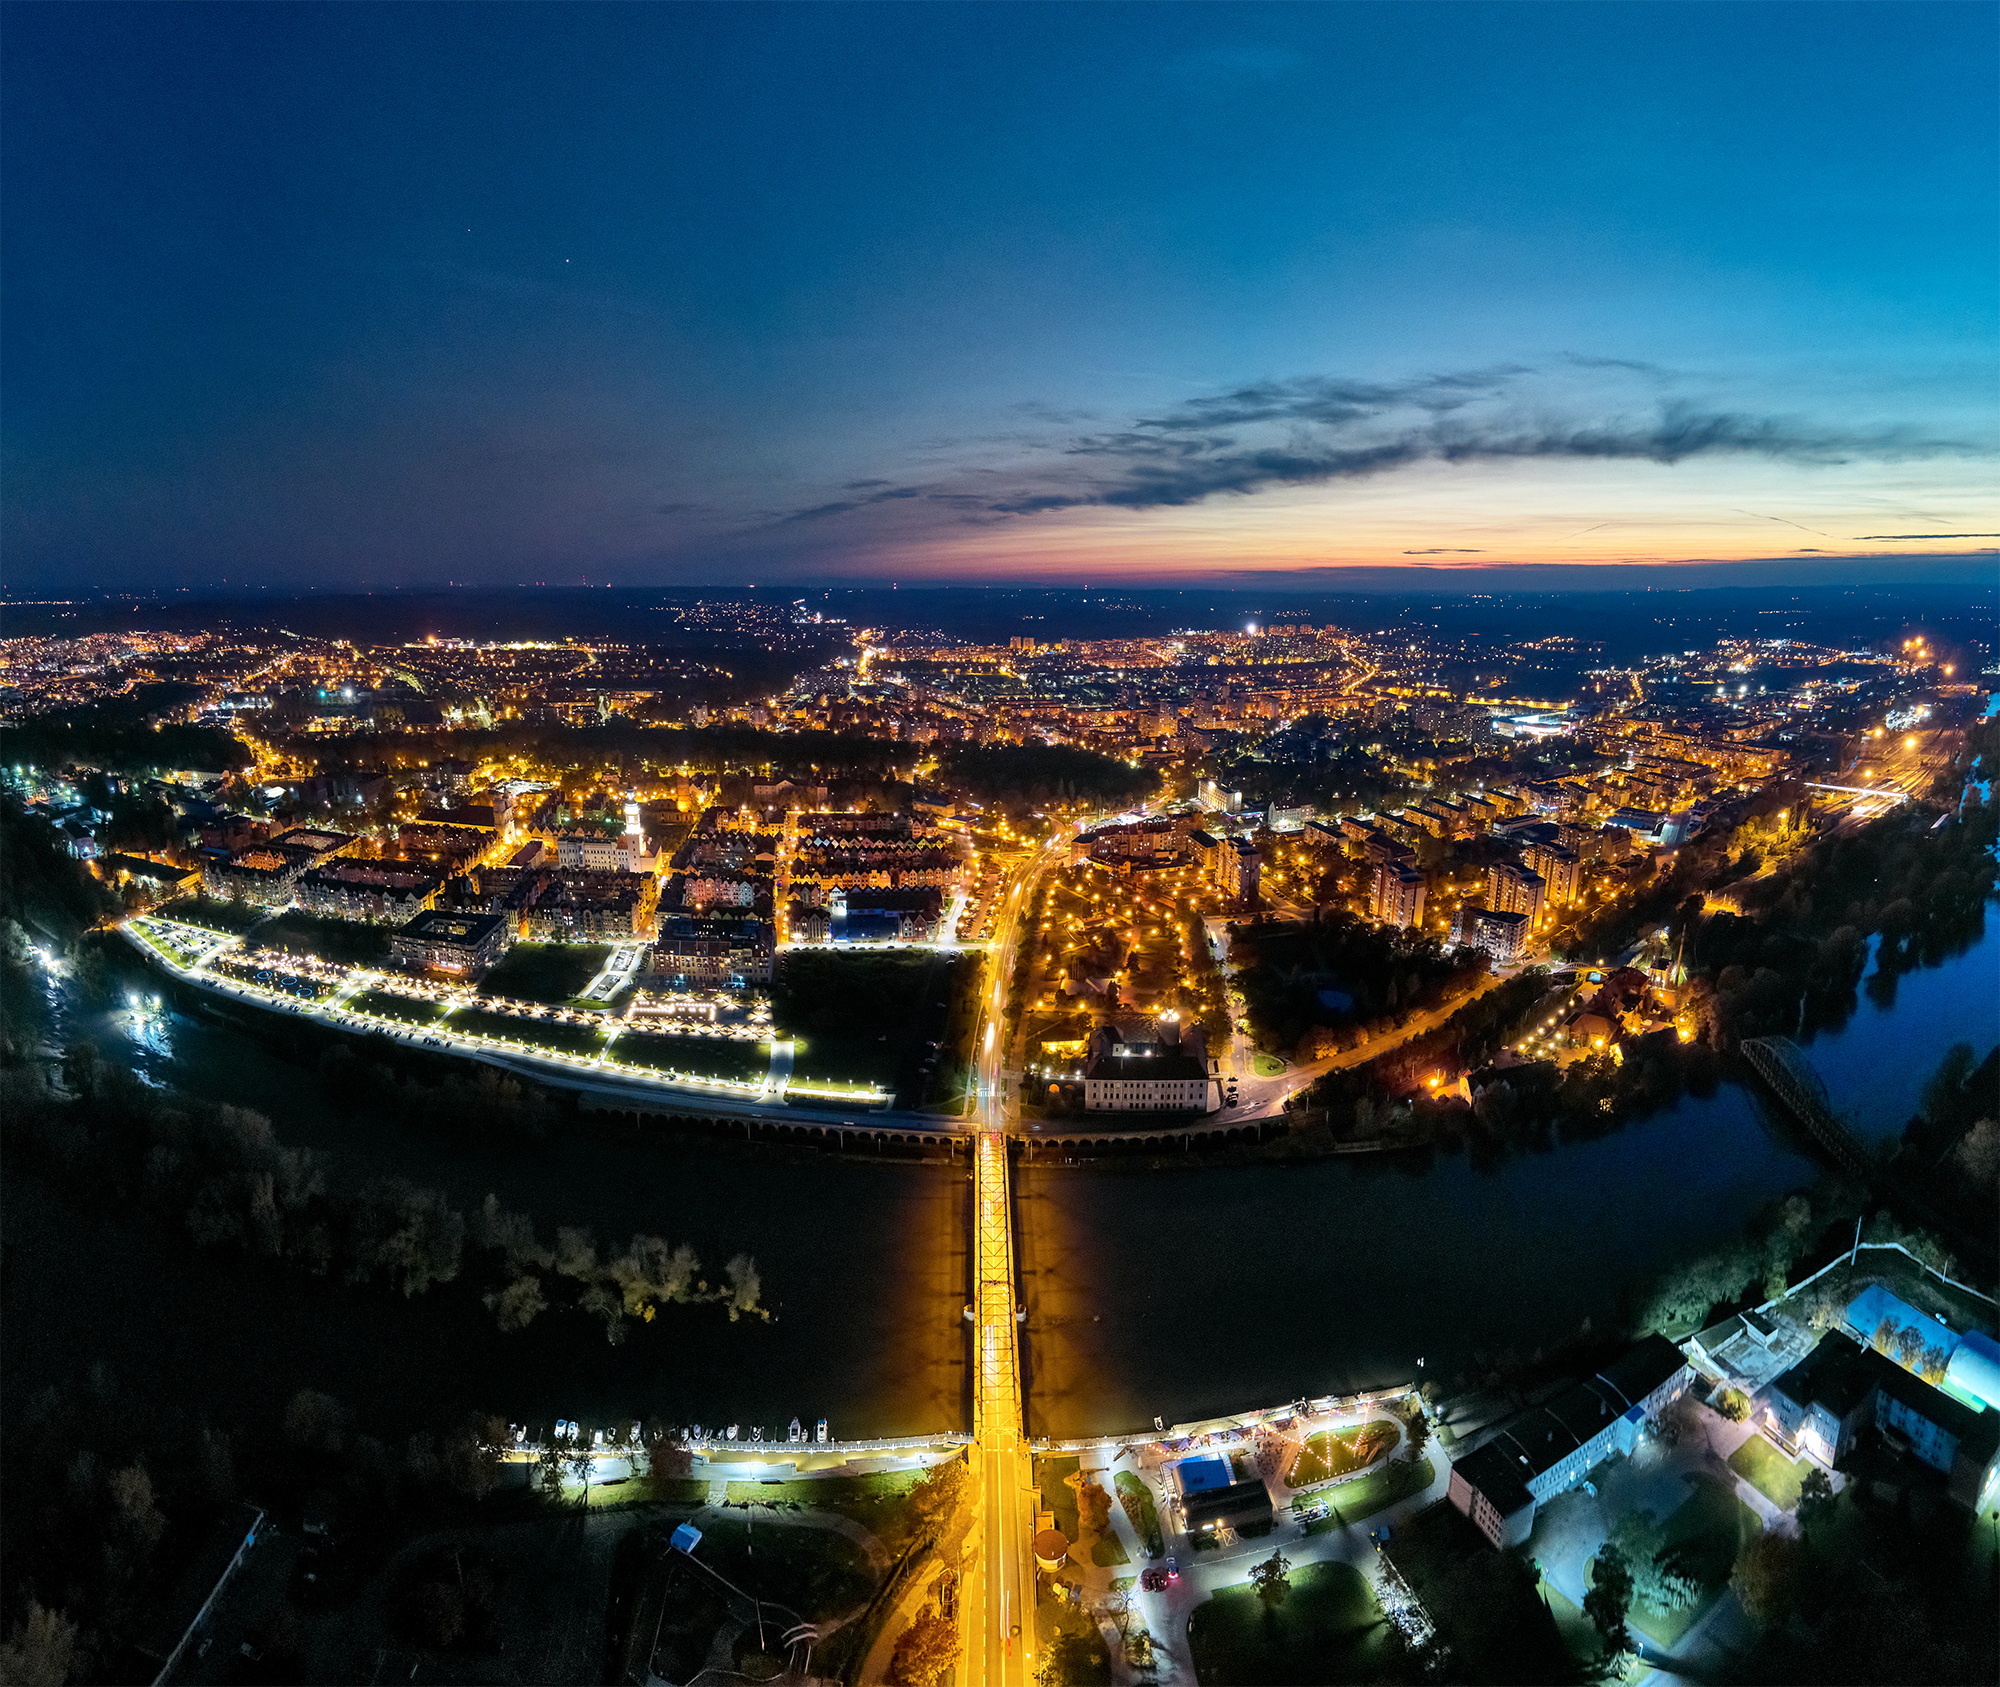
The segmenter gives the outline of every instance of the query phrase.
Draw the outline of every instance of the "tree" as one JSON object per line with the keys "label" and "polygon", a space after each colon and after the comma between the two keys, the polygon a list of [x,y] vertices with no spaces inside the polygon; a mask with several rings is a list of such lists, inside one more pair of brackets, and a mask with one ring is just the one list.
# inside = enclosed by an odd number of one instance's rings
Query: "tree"
{"label": "tree", "polygon": [[1737,1559],[1732,1580],[1742,1605],[1758,1621],[1768,1623],[1782,1619],[1796,1596],[1802,1564],[1802,1548],[1798,1538],[1765,1531],[1748,1542]]}
{"label": "tree", "polygon": [[1427,1415],[1419,1408],[1411,1412],[1407,1421],[1404,1457],[1413,1464],[1421,1458],[1430,1435],[1430,1427]]}
{"label": "tree", "polygon": [[1106,1532],[1109,1526],[1111,1504],[1109,1494],[1095,1481],[1086,1479],[1080,1482],[1078,1488],[1079,1513],[1084,1532],[1088,1534],[1101,1535]]}
{"label": "tree", "polygon": [[941,1616],[935,1606],[926,1605],[897,1641],[890,1666],[889,1679],[899,1687],[937,1687],[950,1676],[957,1664],[959,1647],[955,1624]]}
{"label": "tree", "polygon": [[77,1664],[78,1630],[61,1610],[48,1610],[31,1598],[25,1615],[0,1648],[0,1679],[14,1687],[63,1687]]}
{"label": "tree", "polygon": [[1953,1150],[1956,1161],[1976,1190],[1990,1193],[2000,1176],[2000,1122],[1990,1118],[1976,1121]]}
{"label": "tree", "polygon": [[1284,1602],[1290,1592],[1289,1573],[1291,1566],[1281,1551],[1274,1551],[1270,1558],[1252,1567],[1248,1578],[1268,1612],[1273,1611]]}
{"label": "tree", "polygon": [[1633,1579],[1623,1555],[1617,1547],[1607,1544],[1596,1558],[1592,1585],[1585,1595],[1583,1609],[1599,1633],[1606,1654],[1612,1654],[1632,1649],[1625,1625],[1633,1594]]}
{"label": "tree", "polygon": [[1816,1529],[1832,1520],[1837,1497],[1825,1472],[1814,1465],[1804,1477],[1796,1512],[1800,1527],[1808,1536]]}
{"label": "tree", "polygon": [[969,1481],[969,1470],[962,1458],[955,1457],[931,1467],[909,1492],[907,1503],[917,1534],[934,1537],[942,1533],[952,1520],[963,1503]]}

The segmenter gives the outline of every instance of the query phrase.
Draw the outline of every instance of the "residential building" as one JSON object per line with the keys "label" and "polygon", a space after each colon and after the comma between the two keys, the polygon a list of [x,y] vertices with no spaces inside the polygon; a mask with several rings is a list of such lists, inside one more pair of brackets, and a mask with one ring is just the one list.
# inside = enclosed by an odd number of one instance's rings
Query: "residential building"
{"label": "residential building", "polygon": [[1397,863],[1384,862],[1376,865],[1371,900],[1371,914],[1378,923],[1397,929],[1421,924],[1426,891],[1426,881],[1423,874],[1411,867]]}
{"label": "residential building", "polygon": [[1454,1462],[1447,1498],[1497,1546],[1510,1547],[1525,1541],[1532,1527],[1536,1506],[1575,1486],[1599,1463],[1614,1453],[1632,1453],[1643,1426],[1685,1393],[1694,1374],[1678,1349],[1663,1336],[1648,1336],[1611,1365],[1548,1403],[1517,1415],[1485,1445]]}
{"label": "residential building", "polygon": [[1482,950],[1496,962],[1509,963],[1520,960],[1528,950],[1530,919],[1525,913],[1492,910],[1473,905],[1460,907],[1453,915],[1450,937],[1452,944]]}
{"label": "residential building", "polygon": [[416,970],[437,970],[475,979],[499,961],[511,941],[513,922],[498,914],[457,914],[431,909],[417,915],[392,937],[390,955],[392,963]]}
{"label": "residential building", "polygon": [[722,916],[707,919],[675,914],[662,920],[660,933],[647,958],[646,970],[656,978],[688,987],[735,987],[770,983],[775,971],[775,932],[769,920]]}
{"label": "residential building", "polygon": [[340,860],[307,870],[298,880],[295,899],[302,908],[317,915],[368,922],[393,921],[400,924],[434,905],[444,880],[434,871],[403,864]]}
{"label": "residential building", "polygon": [[1553,905],[1563,905],[1575,902],[1579,897],[1581,885],[1581,864],[1575,852],[1557,843],[1536,843],[1523,850],[1523,865],[1544,880],[1546,901]]}
{"label": "residential building", "polygon": [[1239,906],[1247,906],[1255,901],[1259,893],[1261,858],[1255,845],[1249,839],[1237,837],[1224,840],[1219,852],[1218,884],[1223,894]]}
{"label": "residential building", "polygon": [[1518,912],[1527,915],[1531,926],[1540,926],[1545,915],[1547,888],[1545,879],[1521,863],[1501,860],[1488,868],[1487,905],[1496,912]]}

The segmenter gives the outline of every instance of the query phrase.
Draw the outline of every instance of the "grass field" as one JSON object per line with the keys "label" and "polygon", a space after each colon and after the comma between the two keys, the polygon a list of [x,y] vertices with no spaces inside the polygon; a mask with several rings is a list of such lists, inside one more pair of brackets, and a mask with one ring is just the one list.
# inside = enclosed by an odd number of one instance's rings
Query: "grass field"
{"label": "grass field", "polygon": [[1093,1545],[1091,1555],[1092,1563],[1100,1567],[1115,1567],[1129,1564],[1131,1560],[1123,1545],[1114,1532],[1107,1530]]}
{"label": "grass field", "polygon": [[1250,1687],[1265,1683],[1318,1684],[1376,1680],[1383,1649],[1381,1607],[1359,1571],[1347,1563],[1336,1561],[1295,1566],[1290,1573],[1290,1593],[1276,1608],[1268,1608],[1248,1584],[1224,1588],[1195,1609],[1188,1625],[1189,1642],[1200,1687]]}
{"label": "grass field", "polygon": [[776,1503],[837,1512],[854,1520],[881,1539],[893,1556],[907,1541],[911,1529],[904,1501],[922,1472],[899,1472],[874,1475],[768,1482],[730,1481],[727,1496],[734,1504],[752,1500],[766,1505]]}
{"label": "grass field", "polygon": [[598,974],[611,951],[609,945],[583,945],[516,943],[480,985],[480,994],[555,1005],[571,1001]]}
{"label": "grass field", "polygon": [[1728,1459],[1729,1466],[1781,1509],[1790,1512],[1797,1506],[1808,1464],[1803,1460],[1788,1460],[1761,1435],[1752,1434]]}
{"label": "grass field", "polygon": [[1376,1420],[1339,1432],[1322,1431],[1309,1435],[1286,1480],[1290,1486],[1297,1488],[1362,1469],[1396,1444],[1398,1433],[1393,1425]]}
{"label": "grass field", "polygon": [[620,1063],[652,1071],[689,1073],[696,1076],[749,1081],[759,1081],[769,1069],[769,1044],[723,1038],[625,1033],[614,1043],[610,1058]]}
{"label": "grass field", "polygon": [[445,1011],[441,1005],[431,1001],[385,991],[364,991],[349,999],[348,1006],[356,1012],[415,1025],[433,1024]]}
{"label": "grass field", "polygon": [[[1640,1550],[1654,1553],[1671,1552],[1704,1584],[1705,1594],[1690,1607],[1662,1613],[1641,1599],[1634,1602],[1629,1617],[1630,1625],[1656,1644],[1671,1649],[1701,1618],[1728,1583],[1740,1549],[1762,1531],[1761,1520],[1722,1482],[1703,1475],[1692,1478],[1690,1496],[1642,1542]],[[1585,1570],[1587,1581],[1595,1563]]]}
{"label": "grass field", "polygon": [[1325,1532],[1340,1525],[1356,1523],[1428,1487],[1435,1477],[1435,1467],[1427,1455],[1413,1467],[1405,1461],[1395,1461],[1332,1489],[1310,1497],[1308,1503],[1330,1503],[1334,1513],[1307,1526],[1307,1534]]}
{"label": "grass field", "polygon": [[1285,1063],[1277,1058],[1260,1052],[1253,1055],[1253,1071],[1255,1076],[1268,1078],[1281,1075],[1285,1068]]}
{"label": "grass field", "polygon": [[1138,1476],[1130,1472],[1117,1472],[1114,1478],[1116,1498],[1123,1507],[1147,1550],[1154,1557],[1160,1556],[1165,1548],[1154,1498]]}
{"label": "grass field", "polygon": [[494,1037],[522,1044],[532,1049],[543,1049],[572,1054],[595,1054],[603,1045],[603,1033],[596,1024],[581,1025],[518,1017],[484,1009],[468,1008],[454,1014],[447,1025],[450,1031],[462,1034]]}
{"label": "grass field", "polygon": [[1078,1471],[1080,1462],[1075,1455],[1061,1455],[1035,1459],[1035,1470],[1041,1506],[1054,1513],[1056,1527],[1073,1543],[1079,1538],[1079,1522],[1076,1491],[1064,1481]]}
{"label": "grass field", "polygon": [[255,945],[298,955],[309,955],[335,964],[378,965],[387,957],[393,928],[389,926],[317,916],[293,908],[264,924],[256,931]]}
{"label": "grass field", "polygon": [[926,1071],[932,1040],[949,1044],[965,1014],[953,1005],[966,983],[976,981],[979,965],[977,958],[933,952],[839,952],[795,949],[781,956],[773,996],[774,1017],[781,1034],[797,1040],[793,1074],[798,1080],[878,1084],[916,1102],[943,1078],[949,1046]]}
{"label": "grass field", "polygon": [[204,897],[196,897],[161,906],[156,912],[160,918],[225,934],[240,934],[266,917],[268,910],[258,906]]}

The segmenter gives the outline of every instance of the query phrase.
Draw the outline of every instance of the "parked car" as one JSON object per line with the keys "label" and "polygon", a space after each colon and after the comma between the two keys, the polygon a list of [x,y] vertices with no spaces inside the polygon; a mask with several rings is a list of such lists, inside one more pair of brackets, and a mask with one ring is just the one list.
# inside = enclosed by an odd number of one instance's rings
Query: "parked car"
{"label": "parked car", "polygon": [[1167,1579],[1171,1582],[1178,1581],[1179,1575],[1176,1558],[1170,1555],[1167,1561],[1166,1572]]}

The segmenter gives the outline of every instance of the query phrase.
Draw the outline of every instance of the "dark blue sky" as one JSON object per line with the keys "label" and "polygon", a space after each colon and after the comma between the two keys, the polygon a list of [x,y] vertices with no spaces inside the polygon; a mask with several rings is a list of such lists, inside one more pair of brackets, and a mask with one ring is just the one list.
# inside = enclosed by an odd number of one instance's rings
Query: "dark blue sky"
{"label": "dark blue sky", "polygon": [[699,581],[842,575],[1166,576],[1333,564],[1634,562],[1791,555],[1958,556],[1882,568],[1960,572],[1995,539],[1996,8],[1988,5],[1471,6],[5,7],[0,83],[0,516],[9,584]]}

